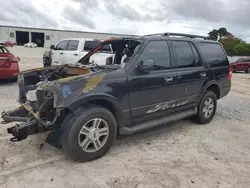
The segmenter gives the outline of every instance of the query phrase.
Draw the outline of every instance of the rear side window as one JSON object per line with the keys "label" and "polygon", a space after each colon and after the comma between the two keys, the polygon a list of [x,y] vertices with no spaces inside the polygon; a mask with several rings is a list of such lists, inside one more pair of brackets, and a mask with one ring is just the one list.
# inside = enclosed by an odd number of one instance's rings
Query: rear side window
{"label": "rear side window", "polygon": [[211,67],[228,66],[229,64],[227,57],[225,53],[220,45],[221,44],[215,43],[207,43],[203,42],[199,44],[200,49],[202,54],[204,58],[206,63],[210,64]]}
{"label": "rear side window", "polygon": [[105,52],[112,52],[111,47],[109,44],[107,44],[103,46],[100,51]]}
{"label": "rear side window", "polygon": [[79,41],[77,40],[70,40],[67,48],[68,51],[76,51],[78,48]]}
{"label": "rear side window", "polygon": [[166,41],[152,41],[150,42],[149,42],[143,51],[140,58],[141,62],[143,60],[152,60],[154,63],[154,70],[158,70],[171,69],[170,56],[168,45]]}
{"label": "rear side window", "polygon": [[67,46],[69,41],[67,40],[65,40],[61,42],[57,45],[56,49],[59,50],[66,50]]}
{"label": "rear side window", "polygon": [[[102,43],[99,41],[86,41],[84,47],[84,51],[89,51],[95,48]],[[110,45],[107,44],[103,46],[99,51],[104,52],[111,52],[111,48]]]}
{"label": "rear side window", "polygon": [[193,53],[193,51],[191,47],[189,42],[183,41],[172,41],[173,45],[176,55],[178,64],[178,68],[195,67],[195,57]]}

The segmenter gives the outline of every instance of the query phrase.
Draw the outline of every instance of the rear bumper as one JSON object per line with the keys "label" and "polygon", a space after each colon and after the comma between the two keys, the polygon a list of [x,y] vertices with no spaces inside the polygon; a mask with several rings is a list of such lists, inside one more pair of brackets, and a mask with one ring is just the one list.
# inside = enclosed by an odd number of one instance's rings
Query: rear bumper
{"label": "rear bumper", "polygon": [[221,89],[220,98],[222,98],[226,96],[226,94],[227,96],[231,89],[231,86],[227,86],[229,87],[225,87]]}
{"label": "rear bumper", "polygon": [[17,77],[20,72],[19,70],[18,63],[12,63],[10,68],[0,68],[0,79],[6,79],[13,78]]}

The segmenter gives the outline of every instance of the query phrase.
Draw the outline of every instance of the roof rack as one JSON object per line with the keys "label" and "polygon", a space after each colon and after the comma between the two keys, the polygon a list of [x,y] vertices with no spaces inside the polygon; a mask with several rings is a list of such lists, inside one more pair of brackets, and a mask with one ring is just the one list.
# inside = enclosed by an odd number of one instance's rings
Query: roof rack
{"label": "roof rack", "polygon": [[165,34],[163,33],[157,33],[153,34],[144,35],[141,37],[154,36],[160,35],[161,36]]}
{"label": "roof rack", "polygon": [[177,33],[173,33],[170,32],[166,33],[160,33],[145,35],[142,37],[153,36],[158,36],[156,35],[165,36],[179,36],[193,38],[200,38],[205,40],[209,39],[209,37],[196,35],[189,34]]}
{"label": "roof rack", "polygon": [[208,39],[208,37],[204,36],[194,35],[190,34],[176,33],[164,33],[165,36],[180,36],[192,38],[197,38]]}

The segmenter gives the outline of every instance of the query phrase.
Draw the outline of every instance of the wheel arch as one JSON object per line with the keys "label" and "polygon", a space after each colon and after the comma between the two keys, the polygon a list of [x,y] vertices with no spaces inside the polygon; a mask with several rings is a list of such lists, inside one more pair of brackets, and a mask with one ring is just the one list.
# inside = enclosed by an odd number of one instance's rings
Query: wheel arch
{"label": "wheel arch", "polygon": [[219,82],[214,81],[209,83],[204,87],[204,88],[201,93],[199,100],[200,101],[205,92],[209,90],[210,91],[214,92],[217,98],[217,100],[220,99],[220,95],[221,95],[220,91],[220,87],[218,83]]}
{"label": "wheel arch", "polygon": [[117,122],[118,126],[121,125],[124,117],[123,114],[124,110],[120,103],[117,100],[117,99],[112,96],[105,94],[92,94],[94,95],[85,96],[79,99],[73,103],[69,106],[66,108],[68,109],[72,112],[77,108],[80,106],[89,105],[99,105],[111,111],[111,112],[114,116]]}

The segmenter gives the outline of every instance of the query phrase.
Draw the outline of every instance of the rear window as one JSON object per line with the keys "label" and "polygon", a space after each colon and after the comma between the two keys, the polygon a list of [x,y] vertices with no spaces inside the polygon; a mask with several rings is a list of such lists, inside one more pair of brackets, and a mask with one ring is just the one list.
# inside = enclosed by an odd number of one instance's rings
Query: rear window
{"label": "rear window", "polygon": [[236,61],[237,62],[250,62],[250,59],[248,58],[241,58]]}
{"label": "rear window", "polygon": [[6,48],[2,47],[0,47],[0,53],[9,53],[9,52]]}
{"label": "rear window", "polygon": [[220,45],[221,44],[215,43],[207,43],[203,42],[199,44],[200,49],[202,54],[204,58],[206,63],[210,64],[211,67],[228,66],[229,64],[229,62],[225,53]]}
{"label": "rear window", "polygon": [[[84,51],[89,51],[97,47],[97,46],[101,44],[101,42],[99,41],[86,41],[84,47]],[[110,45],[107,44],[103,46],[100,51],[105,52],[112,52],[111,49]]]}
{"label": "rear window", "polygon": [[70,51],[76,51],[78,47],[79,41],[77,40],[70,40],[68,44],[67,50]]}

